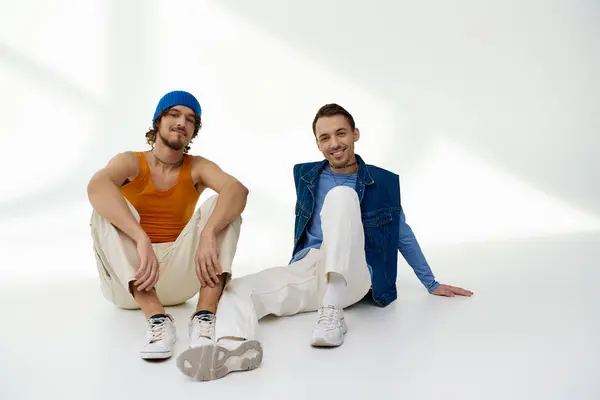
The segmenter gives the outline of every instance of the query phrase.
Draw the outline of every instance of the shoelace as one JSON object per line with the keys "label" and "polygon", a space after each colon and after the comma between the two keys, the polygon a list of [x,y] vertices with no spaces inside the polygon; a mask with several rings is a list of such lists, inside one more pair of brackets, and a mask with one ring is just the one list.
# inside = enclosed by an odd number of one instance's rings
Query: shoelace
{"label": "shoelace", "polygon": [[154,318],[149,322],[150,336],[150,343],[152,343],[163,339],[166,333],[166,326],[167,318],[161,317],[163,318]]}
{"label": "shoelace", "polygon": [[336,327],[339,311],[337,308],[330,306],[325,307],[320,307],[319,312],[317,323],[317,325],[324,326],[328,328],[332,328]]}
{"label": "shoelace", "polygon": [[213,328],[215,320],[214,318],[209,318],[202,316],[195,316],[192,321],[192,330],[193,334],[197,337],[206,337],[211,338],[212,336]]}

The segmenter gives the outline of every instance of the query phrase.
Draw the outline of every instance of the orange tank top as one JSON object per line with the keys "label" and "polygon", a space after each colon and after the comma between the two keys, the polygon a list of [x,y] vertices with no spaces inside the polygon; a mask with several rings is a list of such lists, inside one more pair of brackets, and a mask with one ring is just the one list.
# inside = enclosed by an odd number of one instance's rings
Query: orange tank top
{"label": "orange tank top", "polygon": [[137,152],[139,163],[139,175],[132,181],[120,187],[121,192],[137,211],[140,216],[140,224],[153,243],[174,242],[194,214],[199,197],[191,176],[191,167],[192,157],[186,154],[176,182],[171,188],[164,190],[157,190],[153,184],[149,166],[143,152]]}

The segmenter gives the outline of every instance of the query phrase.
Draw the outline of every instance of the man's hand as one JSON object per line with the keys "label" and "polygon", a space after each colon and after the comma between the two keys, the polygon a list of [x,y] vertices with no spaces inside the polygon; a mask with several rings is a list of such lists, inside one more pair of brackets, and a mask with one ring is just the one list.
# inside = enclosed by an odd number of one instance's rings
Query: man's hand
{"label": "man's hand", "polygon": [[213,287],[219,284],[219,276],[222,272],[222,271],[218,257],[219,257],[216,236],[211,230],[204,229],[200,236],[200,242],[195,255],[195,259],[196,273],[202,287],[208,286]]}
{"label": "man's hand", "polygon": [[440,296],[453,297],[456,295],[465,296],[469,297],[473,295],[473,292],[465,289],[444,284],[440,284],[436,289],[431,292],[431,294]]}
{"label": "man's hand", "polygon": [[135,276],[135,280],[134,285],[137,286],[137,290],[140,291],[144,290],[148,291],[152,289],[159,279],[159,264],[150,240],[147,237],[136,242],[137,251],[140,259],[140,264]]}

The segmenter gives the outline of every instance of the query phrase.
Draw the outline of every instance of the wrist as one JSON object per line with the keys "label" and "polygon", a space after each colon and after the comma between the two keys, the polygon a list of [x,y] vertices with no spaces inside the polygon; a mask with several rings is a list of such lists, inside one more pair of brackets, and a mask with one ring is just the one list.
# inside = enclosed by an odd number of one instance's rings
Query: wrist
{"label": "wrist", "polygon": [[216,236],[216,231],[214,227],[207,225],[206,225],[202,231],[201,234],[201,236]]}
{"label": "wrist", "polygon": [[142,231],[138,231],[132,238],[135,243],[138,244],[145,241],[149,241],[150,240],[148,236],[145,231],[141,230]]}
{"label": "wrist", "polygon": [[431,293],[437,289],[440,285],[440,283],[434,280],[434,282],[430,285],[428,289],[429,293]]}

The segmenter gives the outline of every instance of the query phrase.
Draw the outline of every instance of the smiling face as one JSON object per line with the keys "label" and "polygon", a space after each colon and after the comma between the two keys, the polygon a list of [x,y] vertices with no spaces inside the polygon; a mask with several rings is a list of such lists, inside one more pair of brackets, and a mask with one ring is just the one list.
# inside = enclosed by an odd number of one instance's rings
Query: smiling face
{"label": "smiling face", "polygon": [[185,106],[178,105],[169,109],[161,118],[158,129],[158,137],[164,145],[174,150],[179,151],[184,149],[191,141],[195,135],[196,116],[193,110]]}
{"label": "smiling face", "polygon": [[355,126],[351,115],[341,107],[336,105],[326,105],[317,113],[313,127],[314,132],[318,148],[331,165],[337,168],[342,168],[355,162],[354,143],[360,138],[360,132]]}

